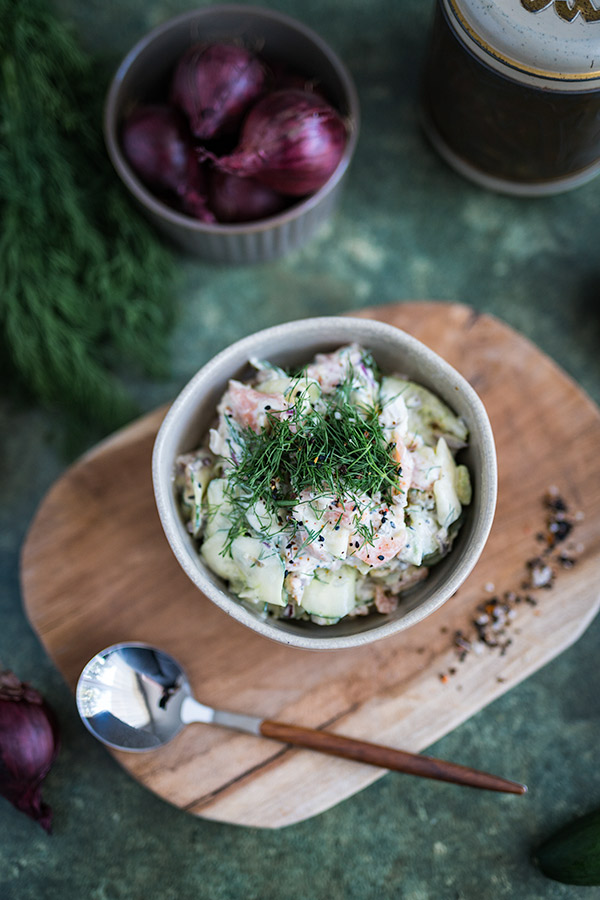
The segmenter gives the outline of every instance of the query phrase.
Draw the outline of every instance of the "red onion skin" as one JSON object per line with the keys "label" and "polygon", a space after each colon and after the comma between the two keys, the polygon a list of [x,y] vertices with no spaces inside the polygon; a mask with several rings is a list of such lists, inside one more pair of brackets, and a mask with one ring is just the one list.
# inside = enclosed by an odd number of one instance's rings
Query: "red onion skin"
{"label": "red onion skin", "polygon": [[298,71],[278,62],[269,62],[270,75],[269,82],[269,91],[275,91],[293,89],[319,94],[323,99],[327,99],[322,90],[318,79],[309,77]]}
{"label": "red onion skin", "polygon": [[282,211],[289,203],[288,199],[255,179],[242,177],[214,170],[210,175],[208,197],[210,207],[219,222],[226,223],[239,223],[255,221],[274,215]]}
{"label": "red onion skin", "polygon": [[265,90],[267,79],[266,69],[258,58],[245,48],[231,44],[197,44],[189,48],[180,60],[175,70],[172,81],[170,99],[186,116],[192,133],[198,140],[207,140],[234,132],[239,126],[243,117],[249,108]]}
{"label": "red onion skin", "polygon": [[198,160],[186,125],[179,112],[165,105],[151,104],[137,107],[125,121],[122,132],[123,149],[129,162],[140,178],[149,188],[168,193],[171,203],[183,212],[201,221],[214,222],[214,217],[206,205],[206,191],[204,174]]}
{"label": "red onion skin", "polygon": [[51,831],[53,814],[51,808],[42,800],[40,788],[58,753],[59,747],[58,725],[52,712],[39,693],[27,684],[22,684],[12,672],[0,672],[0,794],[10,801],[14,806],[38,822],[47,832]]}
{"label": "red onion skin", "polygon": [[215,160],[215,166],[225,172],[254,177],[262,183],[283,194],[294,196],[303,196],[314,192],[323,186],[336,169],[343,155],[347,138],[346,127],[342,118],[325,100],[315,93],[293,89],[288,89],[267,94],[252,109],[244,122],[239,145],[232,154]]}

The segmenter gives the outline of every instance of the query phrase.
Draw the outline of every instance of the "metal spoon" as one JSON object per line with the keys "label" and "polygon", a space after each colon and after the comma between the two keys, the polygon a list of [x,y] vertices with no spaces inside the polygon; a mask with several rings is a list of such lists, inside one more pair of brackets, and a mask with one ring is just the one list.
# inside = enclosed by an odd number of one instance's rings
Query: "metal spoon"
{"label": "metal spoon", "polygon": [[122,643],[110,647],[97,654],[84,668],[78,682],[76,693],[77,708],[84,723],[95,737],[113,748],[130,751],[144,751],[160,747],[172,739],[185,725],[196,722],[222,726],[378,766],[402,772],[479,788],[522,795],[528,790],[525,785],[449,762],[345,737],[329,732],[265,720],[254,716],[214,709],[195,700],[185,673],[175,659],[150,645],[139,643]]}

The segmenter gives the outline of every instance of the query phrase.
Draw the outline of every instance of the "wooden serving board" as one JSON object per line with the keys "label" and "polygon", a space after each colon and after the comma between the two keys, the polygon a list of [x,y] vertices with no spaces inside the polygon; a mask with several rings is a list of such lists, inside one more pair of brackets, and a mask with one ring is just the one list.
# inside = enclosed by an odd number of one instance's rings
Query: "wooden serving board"
{"label": "wooden serving board", "polygon": [[[203,597],[180,570],[163,535],[154,504],[150,468],[153,440],[165,410],[150,414],[98,446],[70,468],[48,492],[32,524],[22,555],[22,590],[28,618],[72,689],[82,668],[95,653],[113,643],[132,639],[156,644],[183,662],[197,697],[213,705],[312,727],[319,727],[412,751],[421,751],[561,652],[583,633],[600,606],[600,412],[573,382],[531,343],[494,318],[456,304],[423,302],[391,305],[361,313],[399,326],[431,346],[466,376],[486,404],[495,434],[499,459],[499,499],[494,526],[481,559],[464,585],[438,612],[409,630],[365,647],[334,652],[310,652],[279,645],[244,628]],[[167,747],[145,754],[113,753],[136,779],[176,806],[210,820],[272,828],[298,822],[325,810],[384,775],[382,770],[210,726],[189,726]],[[479,644],[459,661],[453,639],[457,629],[472,637],[477,606],[494,592],[519,591],[527,574],[526,561],[538,554],[547,515],[542,500],[549,486],[557,486],[573,513],[582,512],[562,549],[577,558],[571,569],[557,565],[553,587],[530,590],[531,601],[518,603],[501,651]],[[519,780],[518,771],[496,773]],[[498,737],[510,745],[510,732]]]}

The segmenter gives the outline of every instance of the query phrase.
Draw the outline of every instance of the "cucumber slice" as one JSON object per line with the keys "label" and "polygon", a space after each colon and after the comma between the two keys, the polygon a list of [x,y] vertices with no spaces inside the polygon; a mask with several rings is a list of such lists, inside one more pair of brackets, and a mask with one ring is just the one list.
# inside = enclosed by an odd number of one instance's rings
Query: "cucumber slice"
{"label": "cucumber slice", "polygon": [[405,547],[399,555],[401,561],[417,566],[421,565],[424,558],[430,556],[439,550],[439,546],[436,540],[436,534],[440,529],[431,511],[425,510],[415,506],[409,506],[406,510],[406,518],[407,526]]}
{"label": "cucumber slice", "polygon": [[240,571],[238,566],[229,554],[224,551],[226,536],[226,532],[215,532],[203,541],[200,551],[202,557],[210,569],[215,573],[226,580],[233,581],[240,578]]}
{"label": "cucumber slice", "polygon": [[436,458],[441,469],[440,475],[433,488],[435,498],[437,519],[442,527],[448,528],[461,514],[461,504],[456,492],[455,479],[457,468],[453,457],[444,438],[439,438],[436,449]]}
{"label": "cucumber slice", "polygon": [[468,437],[468,430],[465,423],[437,396],[420,384],[390,376],[385,376],[382,381],[381,391],[384,398],[390,399],[395,395],[402,395],[408,411],[408,430],[423,437],[426,444],[434,447],[439,437],[445,437],[450,444],[457,447],[465,445]]}
{"label": "cucumber slice", "polygon": [[260,540],[250,537],[238,536],[232,543],[231,547],[233,558],[239,570],[244,586],[240,589],[235,589],[240,597],[253,602],[285,607],[287,601],[283,597],[284,568],[281,558],[272,550],[266,549]]}
{"label": "cucumber slice", "polygon": [[543,874],[549,878],[566,884],[583,885],[600,885],[600,810],[596,810],[567,824],[543,843],[536,852],[534,858]]}
{"label": "cucumber slice", "polygon": [[231,524],[232,506],[225,493],[226,480],[221,478],[214,478],[208,485],[206,490],[207,508],[205,531],[205,536],[208,538],[219,532],[228,531]]}
{"label": "cucumber slice", "polygon": [[356,604],[355,589],[356,571],[348,566],[344,566],[333,572],[323,569],[317,569],[314,577],[306,588],[302,598],[302,606],[309,613],[323,618],[336,620],[342,617],[352,610]]}
{"label": "cucumber slice", "polygon": [[321,391],[318,383],[305,377],[301,378],[275,377],[265,381],[255,387],[259,392],[281,394],[285,397],[286,402],[290,404],[294,402],[300,397],[305,401],[312,405],[319,398]]}

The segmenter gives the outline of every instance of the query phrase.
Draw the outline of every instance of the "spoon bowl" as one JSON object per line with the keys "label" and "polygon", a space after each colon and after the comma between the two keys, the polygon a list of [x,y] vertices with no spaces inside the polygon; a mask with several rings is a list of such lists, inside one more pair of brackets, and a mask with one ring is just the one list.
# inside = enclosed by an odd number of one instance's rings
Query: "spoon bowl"
{"label": "spoon bowl", "polygon": [[158,748],[175,737],[184,726],[181,710],[184,700],[191,696],[191,689],[183,669],[172,657],[162,651],[141,643],[121,643],[108,648],[95,656],[83,669],[77,685],[76,700],[79,713],[85,725],[95,737],[113,748],[132,751],[142,751]]}
{"label": "spoon bowl", "polygon": [[377,766],[416,775],[494,791],[522,794],[527,790],[525,785],[446,761],[346,737],[330,732],[267,720],[241,713],[219,710],[201,703],[194,698],[185,672],[175,659],[161,650],[144,643],[120,643],[112,646],[97,654],[83,669],[76,688],[77,707],[84,724],[95,737],[112,748],[129,751],[146,751],[159,748],[176,736],[184,725],[196,722],[217,725]]}

